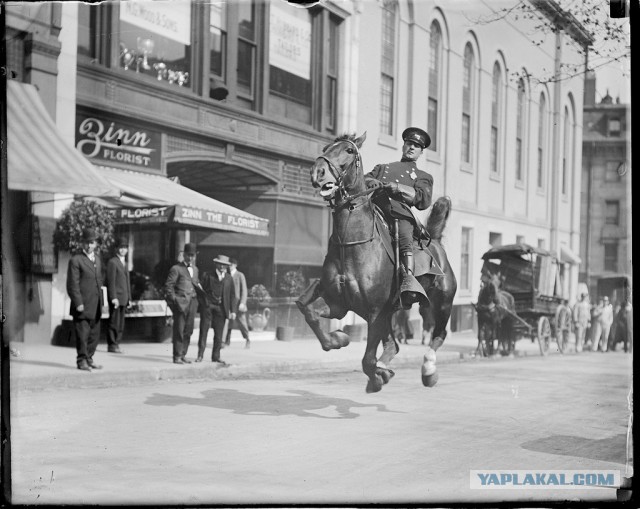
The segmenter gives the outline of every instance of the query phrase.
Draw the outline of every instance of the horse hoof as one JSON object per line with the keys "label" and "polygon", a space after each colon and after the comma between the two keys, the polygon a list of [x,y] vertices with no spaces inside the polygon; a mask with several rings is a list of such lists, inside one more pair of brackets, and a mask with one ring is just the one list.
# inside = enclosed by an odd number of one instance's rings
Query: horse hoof
{"label": "horse hoof", "polygon": [[331,347],[334,349],[338,349],[349,345],[350,341],[349,335],[341,330],[337,330],[329,333],[329,337],[331,338]]}
{"label": "horse hoof", "polygon": [[379,392],[382,388],[383,385],[381,377],[375,374],[374,378],[370,378],[367,384],[366,389],[366,393],[372,393]]}
{"label": "horse hoof", "polygon": [[422,375],[422,382],[425,387],[433,387],[437,384],[439,376],[437,371],[430,375]]}
{"label": "horse hoof", "polygon": [[396,373],[392,370],[388,369],[377,369],[376,373],[382,380],[383,384],[387,384],[395,374]]}

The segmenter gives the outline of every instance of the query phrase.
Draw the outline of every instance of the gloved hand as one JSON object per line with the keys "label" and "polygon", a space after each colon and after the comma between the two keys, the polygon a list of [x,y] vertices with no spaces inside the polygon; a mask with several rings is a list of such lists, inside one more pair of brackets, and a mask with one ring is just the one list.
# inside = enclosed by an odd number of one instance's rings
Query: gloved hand
{"label": "gloved hand", "polygon": [[388,182],[383,184],[383,188],[386,190],[389,195],[393,195],[398,193],[398,183]]}
{"label": "gloved hand", "polygon": [[383,183],[380,180],[372,178],[368,178],[365,182],[368,189],[379,189],[383,187]]}

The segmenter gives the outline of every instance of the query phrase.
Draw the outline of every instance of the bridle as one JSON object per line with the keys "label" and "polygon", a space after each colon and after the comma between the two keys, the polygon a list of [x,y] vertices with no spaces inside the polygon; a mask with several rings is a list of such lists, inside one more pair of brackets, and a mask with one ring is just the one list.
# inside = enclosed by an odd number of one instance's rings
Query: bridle
{"label": "bridle", "polygon": [[324,160],[327,164],[331,173],[335,180],[337,191],[341,198],[340,203],[334,198],[329,200],[329,207],[333,209],[339,209],[349,205],[351,210],[364,204],[364,202],[357,205],[352,203],[354,199],[373,193],[376,189],[368,189],[351,195],[346,189],[344,185],[344,177],[347,172],[339,169],[335,163],[325,156],[327,151],[339,143],[346,142],[352,145],[356,152],[356,171],[358,171],[362,164],[362,158],[358,146],[352,140],[344,139],[335,142],[328,146],[324,153],[317,158]]}

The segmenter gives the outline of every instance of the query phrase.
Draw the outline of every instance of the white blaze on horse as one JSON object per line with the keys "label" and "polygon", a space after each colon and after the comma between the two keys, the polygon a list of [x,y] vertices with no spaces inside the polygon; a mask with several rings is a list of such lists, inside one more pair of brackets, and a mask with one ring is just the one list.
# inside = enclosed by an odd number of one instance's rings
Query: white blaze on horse
{"label": "white blaze on horse", "polygon": [[[326,147],[311,169],[311,182],[329,204],[333,213],[333,232],[323,267],[322,277],[312,283],[296,302],[325,351],[349,345],[349,336],[340,329],[326,334],[319,326],[319,317],[342,319],[348,311],[354,311],[368,323],[367,345],[362,362],[363,372],[369,377],[366,392],[378,392],[395,374],[387,367],[400,348],[392,334],[391,318],[393,313],[399,306],[399,279],[391,245],[391,236],[372,203],[372,193],[385,190],[366,188],[360,150],[366,137],[366,133],[359,137],[343,135]],[[414,250],[426,260],[433,258],[433,264],[427,263],[414,274],[426,292],[434,321],[434,327],[422,367],[422,381],[425,386],[433,386],[437,381],[436,350],[443,344],[457,286],[456,280],[441,243],[442,234],[452,206],[448,198],[441,197],[434,203],[426,228],[431,237],[430,257],[421,252],[420,242],[416,240]],[[320,298],[324,299],[329,311],[318,315],[312,304]],[[376,356],[379,342],[383,342],[383,352],[378,360]],[[438,268],[437,275],[429,268],[433,266]]]}

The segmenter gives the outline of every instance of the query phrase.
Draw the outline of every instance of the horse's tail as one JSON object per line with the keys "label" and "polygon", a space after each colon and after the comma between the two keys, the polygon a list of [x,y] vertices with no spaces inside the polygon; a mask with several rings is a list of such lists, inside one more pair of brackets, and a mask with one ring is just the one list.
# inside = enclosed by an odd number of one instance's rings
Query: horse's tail
{"label": "horse's tail", "polygon": [[451,201],[449,197],[444,196],[437,199],[433,205],[427,223],[426,228],[433,240],[441,241],[451,209]]}

